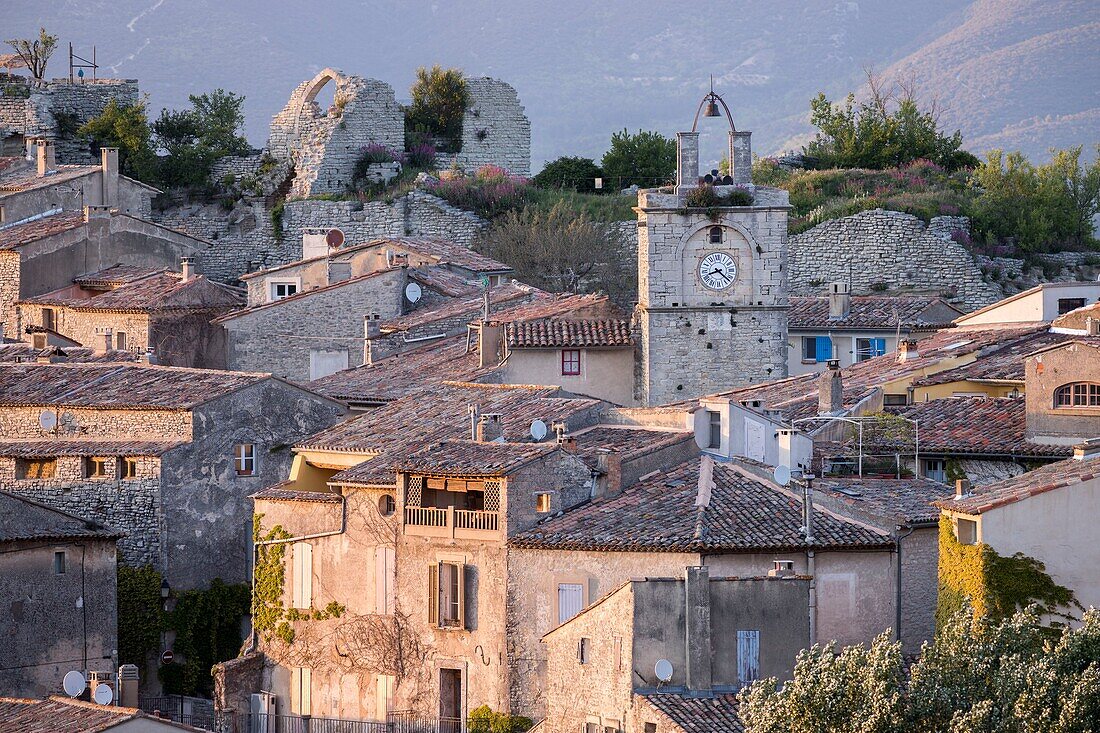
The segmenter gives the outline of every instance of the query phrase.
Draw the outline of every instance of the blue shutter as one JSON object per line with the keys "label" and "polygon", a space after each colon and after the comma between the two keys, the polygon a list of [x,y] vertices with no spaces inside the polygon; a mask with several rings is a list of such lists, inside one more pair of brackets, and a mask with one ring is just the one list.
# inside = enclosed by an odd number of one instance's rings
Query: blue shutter
{"label": "blue shutter", "polygon": [[738,642],[738,680],[743,687],[759,678],[759,630],[738,630],[737,634]]}
{"label": "blue shutter", "polygon": [[833,358],[832,355],[832,345],[831,338],[827,336],[821,336],[816,338],[816,361],[827,361]]}
{"label": "blue shutter", "polygon": [[874,339],[871,339],[871,355],[874,357],[882,356],[886,353],[885,340],[884,338],[878,338]]}

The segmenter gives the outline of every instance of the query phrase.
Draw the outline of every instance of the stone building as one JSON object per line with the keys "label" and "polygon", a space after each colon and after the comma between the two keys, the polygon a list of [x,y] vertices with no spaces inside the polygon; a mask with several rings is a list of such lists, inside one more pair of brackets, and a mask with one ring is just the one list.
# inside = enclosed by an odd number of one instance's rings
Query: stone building
{"label": "stone building", "polygon": [[226,368],[224,333],[211,320],[239,306],[242,301],[242,293],[192,273],[193,264],[185,260],[182,273],[119,265],[75,278],[69,287],[24,300],[16,304],[16,331],[41,347],[61,338],[70,343],[57,344],[64,347],[85,346],[98,351],[127,351],[142,355],[160,365],[205,368]]}
{"label": "stone building", "polygon": [[[674,189],[640,190],[638,201],[638,260],[639,290],[636,316],[640,335],[639,377],[636,381],[638,402],[649,405],[694,398],[722,388],[786,376],[788,287],[787,242],[788,193],[778,189],[752,185],[748,132],[730,130],[729,159],[734,162],[733,182],[740,186],[703,184],[699,176],[699,132],[684,132],[677,135],[678,172]],[[688,196],[697,186],[708,187],[717,200],[735,191],[751,192],[751,205],[692,207]]]}
{"label": "stone building", "polygon": [[710,578],[706,567],[687,567],[680,577],[649,577],[629,580],[542,637],[547,650],[547,710],[544,728],[548,733],[568,733],[590,729],[624,731],[656,730],[671,733],[728,733],[740,729],[735,692],[758,678],[790,679],[797,653],[808,646],[808,578],[785,570],[772,571],[770,576]]}
{"label": "stone building", "polygon": [[206,587],[214,577],[241,583],[249,578],[251,493],[284,477],[290,466],[289,444],[337,421],[345,409],[339,403],[266,375],[107,362],[62,364],[0,364],[0,489],[125,530],[127,536],[119,542],[120,561],[133,566],[152,564],[177,589]]}
{"label": "stone building", "polygon": [[91,520],[54,509],[16,494],[0,491],[0,608],[4,609],[0,630],[0,685],[7,696],[40,697],[59,690],[64,676],[70,669],[114,671],[117,660],[116,542],[124,533]]}
{"label": "stone building", "polygon": [[978,326],[1010,323],[1025,324],[1048,323],[1075,310],[1100,302],[1100,282],[1069,281],[1045,283],[990,304],[959,317],[955,322],[960,326]]}
{"label": "stone building", "polygon": [[87,273],[103,270],[121,263],[135,267],[170,269],[177,267],[183,257],[194,257],[207,247],[208,243],[148,221],[112,211],[103,206],[88,206],[82,211],[58,211],[0,228],[0,323],[4,324],[3,335],[15,338],[16,302],[71,286],[74,279]]}

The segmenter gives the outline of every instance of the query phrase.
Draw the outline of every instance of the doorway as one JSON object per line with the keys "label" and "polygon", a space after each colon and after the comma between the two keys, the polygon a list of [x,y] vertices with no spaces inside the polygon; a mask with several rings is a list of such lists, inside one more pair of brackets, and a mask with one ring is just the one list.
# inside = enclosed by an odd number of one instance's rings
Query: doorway
{"label": "doorway", "polygon": [[461,733],[463,728],[462,701],[462,684],[461,669],[440,668],[440,733]]}

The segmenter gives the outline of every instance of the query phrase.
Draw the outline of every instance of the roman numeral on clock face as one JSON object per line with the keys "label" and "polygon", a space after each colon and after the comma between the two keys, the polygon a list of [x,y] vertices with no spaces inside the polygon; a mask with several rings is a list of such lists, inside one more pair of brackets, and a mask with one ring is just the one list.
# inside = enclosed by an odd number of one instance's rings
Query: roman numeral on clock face
{"label": "roman numeral on clock face", "polygon": [[714,290],[723,290],[731,286],[736,277],[736,263],[733,257],[725,252],[712,252],[704,257],[700,262],[699,269],[699,277],[705,287]]}

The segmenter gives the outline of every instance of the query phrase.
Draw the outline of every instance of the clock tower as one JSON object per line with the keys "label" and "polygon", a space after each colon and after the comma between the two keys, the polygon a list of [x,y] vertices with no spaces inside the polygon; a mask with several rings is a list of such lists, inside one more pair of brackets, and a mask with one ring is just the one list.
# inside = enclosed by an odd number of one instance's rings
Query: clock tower
{"label": "clock tower", "polygon": [[787,248],[788,192],[752,184],[750,132],[736,130],[726,104],[712,91],[703,98],[707,117],[718,117],[720,103],[729,124],[728,147],[731,176],[699,175],[698,111],[691,132],[677,133],[677,174],[675,187],[639,191],[638,216],[639,301],[636,312],[641,344],[639,368],[635,383],[639,405],[656,405],[700,396],[738,386],[786,377],[788,289]]}

